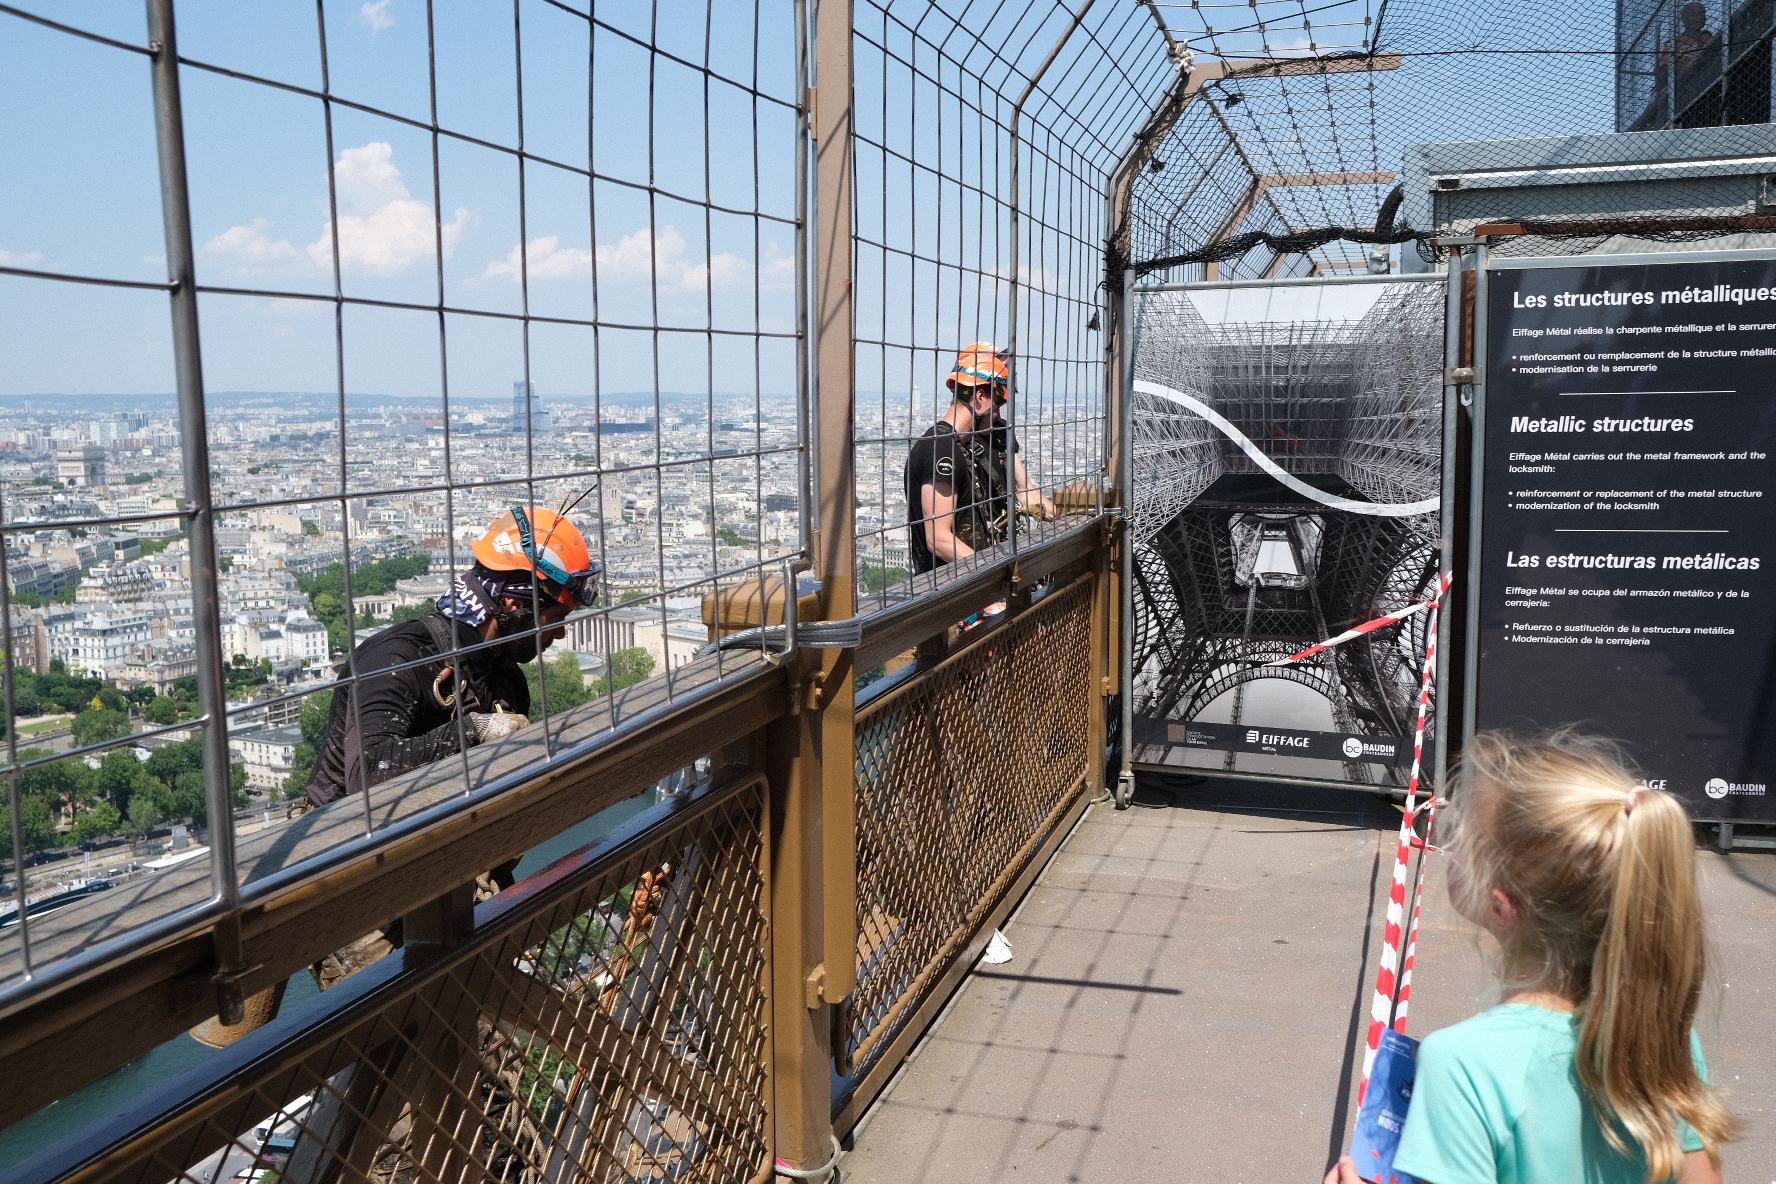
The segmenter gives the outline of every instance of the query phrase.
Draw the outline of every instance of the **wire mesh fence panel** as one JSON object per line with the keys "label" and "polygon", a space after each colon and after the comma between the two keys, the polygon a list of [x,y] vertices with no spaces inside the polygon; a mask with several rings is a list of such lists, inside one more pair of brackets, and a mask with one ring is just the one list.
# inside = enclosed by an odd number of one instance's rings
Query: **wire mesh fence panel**
{"label": "wire mesh fence panel", "polygon": [[845,1003],[835,1051],[849,1078],[834,1098],[840,1106],[924,1003],[937,980],[980,934],[981,925],[1083,788],[1091,762],[1088,715],[1094,701],[1089,675],[1093,579],[1085,576],[914,682],[861,711],[857,724],[857,990]]}
{"label": "wire mesh fence panel", "polygon": [[1444,283],[1399,281],[1355,285],[1138,291],[1131,433],[1134,441],[1134,757],[1149,764],[1403,785],[1408,773],[1427,617],[1423,613],[1292,664],[1271,665],[1348,629],[1428,599],[1436,587],[1443,446]]}
{"label": "wire mesh fence panel", "polygon": [[748,1181],[768,1176],[766,1025],[767,928],[764,919],[765,790],[756,780],[736,790],[708,793],[681,824],[668,823],[608,859],[579,853],[525,881],[483,911],[476,936],[462,951],[389,977],[386,965],[336,983],[291,1020],[257,1036],[271,1054],[252,1056],[190,1098],[167,1098],[163,1116],[118,1144],[85,1147],[84,1178],[151,1183],[269,1177],[286,1181],[600,1181]]}
{"label": "wire mesh fence panel", "polygon": [[[1558,254],[1645,249],[1647,243],[1699,241],[1718,247],[1763,245],[1769,213],[1752,170],[1733,183],[1618,172],[1619,186],[1579,184],[1608,178],[1521,174],[1588,163],[1580,152],[1557,153],[1557,137],[1680,129],[1688,135],[1618,146],[1622,158],[1594,163],[1721,160],[1769,150],[1771,10],[1755,0],[1658,0],[1567,8],[1521,0],[1479,8],[1426,0],[1354,0],[1318,5],[1299,0],[1262,0],[1252,5],[1162,5],[1196,58],[1189,98],[1134,186],[1118,250],[1138,271],[1170,282],[1418,268],[1436,256],[1430,238],[1468,234],[1481,224],[1522,223],[1525,233],[1500,245],[1507,254]],[[1547,138],[1546,151],[1500,160],[1490,141]],[[1415,159],[1420,145],[1445,145],[1427,167]],[[1520,172],[1480,179],[1483,170]]]}
{"label": "wire mesh fence panel", "polygon": [[[758,666],[756,650],[695,655],[706,640],[701,599],[769,572],[805,550],[799,372],[800,113],[805,81],[791,0],[688,11],[530,1],[472,7],[334,3],[241,6],[159,0],[147,6],[0,5],[9,102],[2,134],[33,185],[7,188],[0,268],[10,366],[0,390],[0,517],[3,521],[11,916],[41,919],[0,934],[0,989],[30,990],[25,975],[236,890],[373,845],[394,827],[599,742],[630,718]],[[498,742],[482,717],[508,713],[536,723]],[[188,857],[207,848],[231,865],[214,885]],[[504,543],[489,529],[516,506],[535,530],[526,544],[514,517]],[[226,727],[228,759],[203,760],[205,736]]]}
{"label": "wire mesh fence panel", "polygon": [[[1078,22],[1069,6],[1045,1],[999,6],[893,2],[862,3],[855,8],[855,258],[857,522],[860,613],[919,590],[906,576],[958,561],[1017,533],[1016,512],[1096,512],[1104,462],[1103,217],[1110,176],[1132,135],[1175,74],[1149,13],[1136,5],[1089,6]],[[976,416],[945,387],[962,351],[977,343],[1002,352],[1009,401]],[[961,430],[960,463],[981,469],[978,493],[907,460],[915,442],[946,418]],[[960,551],[928,539],[927,523],[948,520],[982,519]],[[921,492],[935,482],[956,487],[959,510],[928,510]],[[1021,475],[1000,472],[1013,445]]]}

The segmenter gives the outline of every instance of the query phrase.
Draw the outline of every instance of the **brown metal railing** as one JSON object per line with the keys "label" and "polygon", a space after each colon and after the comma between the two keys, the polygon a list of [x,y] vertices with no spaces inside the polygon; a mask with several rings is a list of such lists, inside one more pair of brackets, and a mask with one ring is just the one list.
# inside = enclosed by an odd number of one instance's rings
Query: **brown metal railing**
{"label": "brown metal railing", "polygon": [[204,1183],[253,1167],[275,1167],[282,1182],[386,1181],[751,1180],[769,1177],[766,902],[768,795],[761,779],[750,779],[658,807],[626,828],[538,873],[476,910],[473,933],[454,949],[408,940],[409,945],[228,1050],[193,1089],[170,1088],[143,1110],[82,1134],[93,1150],[83,1161],[24,1165],[24,1175],[87,1181]]}
{"label": "brown metal railing", "polygon": [[[866,625],[858,660],[919,645],[920,663],[881,685],[856,714],[849,803],[857,839],[839,858],[821,857],[819,833],[796,821],[798,731],[818,716],[816,683],[801,682],[784,714],[761,712],[743,686],[685,706],[649,750],[700,739],[718,743],[708,781],[470,910],[469,884],[403,914],[405,946],[241,1040],[191,1073],[20,1166],[12,1180],[204,1184],[257,1166],[277,1170],[279,1184],[357,1182],[764,1180],[788,1138],[785,1099],[818,1098],[818,1112],[802,1116],[803,1162],[856,1123],[1102,783],[1111,533],[1084,519],[1015,559],[992,556]],[[835,976],[805,974],[805,942],[830,928],[845,934],[823,957],[855,957],[856,987],[838,1004],[821,998]],[[625,770],[653,767],[641,755],[589,764],[608,781],[573,780],[585,801],[621,797]],[[963,632],[950,625],[992,598],[1010,602],[1004,614]],[[857,869],[845,884],[814,883],[833,865]],[[783,948],[803,915],[803,948]],[[436,867],[464,866],[441,846]]]}
{"label": "brown metal railing", "polygon": [[971,960],[992,928],[986,922],[1092,780],[1091,714],[1103,710],[1093,691],[1092,614],[1097,577],[1086,572],[1003,626],[971,642],[925,674],[872,701],[856,721],[857,989],[842,1007],[834,1042],[839,1071],[851,1081],[836,1103],[848,1104],[897,1042],[939,992],[947,970]]}

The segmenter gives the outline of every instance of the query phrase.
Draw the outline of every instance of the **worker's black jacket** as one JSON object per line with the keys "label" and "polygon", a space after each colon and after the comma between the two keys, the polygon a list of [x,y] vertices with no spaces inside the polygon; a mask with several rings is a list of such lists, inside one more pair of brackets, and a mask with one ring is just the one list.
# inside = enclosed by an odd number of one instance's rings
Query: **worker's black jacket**
{"label": "worker's black jacket", "polygon": [[[441,705],[434,693],[434,681],[452,662],[447,641],[453,628],[460,646],[477,645],[482,639],[472,627],[435,614],[390,627],[357,647],[354,656],[358,675],[358,711],[353,715],[351,683],[342,684],[334,693],[327,732],[306,790],[310,802],[322,806],[361,789],[359,723],[363,730],[362,745],[371,785],[460,751],[458,726],[450,708]],[[503,701],[509,711],[528,713],[530,692],[524,675],[503,647],[491,647],[464,656],[462,673],[469,692],[465,711],[492,711],[496,701]],[[366,678],[362,676],[436,655],[436,660]],[[444,679],[441,690],[446,699],[453,693],[455,676]],[[351,667],[342,663],[337,672],[342,679]]]}

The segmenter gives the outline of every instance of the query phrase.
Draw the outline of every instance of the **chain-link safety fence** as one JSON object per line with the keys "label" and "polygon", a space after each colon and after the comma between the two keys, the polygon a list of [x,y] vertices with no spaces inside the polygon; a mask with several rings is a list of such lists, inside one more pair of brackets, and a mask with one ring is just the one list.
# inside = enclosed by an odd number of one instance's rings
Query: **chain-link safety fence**
{"label": "chain-link safety fence", "polygon": [[265,1178],[304,1184],[339,1182],[749,1181],[769,1178],[765,885],[766,791],[757,779],[657,807],[603,844],[573,853],[478,908],[473,938],[428,958],[411,947],[332,985],[324,995],[231,1048],[190,1083],[106,1118],[104,1135],[56,1166],[58,1178],[155,1184]]}
{"label": "chain-link safety fence", "polygon": [[[1130,3],[986,5],[868,0],[854,8],[856,212],[855,217],[857,546],[861,613],[904,599],[1054,530],[1041,525],[1041,515],[1097,513],[1103,506],[1104,439],[1103,220],[1110,180],[1129,138],[1177,74],[1149,11]],[[1007,352],[1010,400],[994,415],[1009,435],[1022,471],[978,494],[985,526],[953,559],[937,554],[937,575],[908,581],[933,561],[919,556],[927,525],[937,518],[906,473],[911,445],[956,407],[947,379],[961,349],[983,341]]]}
{"label": "chain-link safety fence", "polygon": [[[699,602],[805,552],[801,243],[803,69],[791,0],[688,10],[516,0],[509,5],[152,3],[0,5],[9,176],[0,224],[0,290],[8,366],[0,396],[0,618],[9,622],[6,685],[8,911],[0,938],[0,993],[16,998],[320,870],[604,741],[626,721],[759,666],[756,649],[692,657],[707,640]],[[416,677],[413,659],[366,680],[353,651],[376,634],[430,613],[474,561],[469,544],[514,506],[566,511],[599,568],[597,605],[560,623],[557,645],[499,696],[538,724],[481,747],[448,701],[492,643],[458,632],[438,682],[440,728],[419,771],[360,748],[350,780],[373,787],[303,816],[298,810],[337,695],[360,730],[381,682]],[[517,593],[541,619],[536,582]]]}
{"label": "chain-link safety fence", "polygon": [[983,923],[1083,791],[1093,763],[1088,716],[1098,701],[1091,688],[1094,576],[1086,575],[1048,596],[1001,630],[979,639],[924,676],[872,701],[857,718],[857,989],[840,1010],[833,1043],[843,1084],[835,1089],[835,1111],[857,1087],[932,1000],[938,981],[984,941]]}
{"label": "chain-link safety fence", "polygon": [[[1159,4],[1197,61],[1121,219],[1111,266],[1170,281],[1301,276],[1418,266],[1437,255],[1431,239],[1471,234],[1477,225],[1497,225],[1516,237],[1494,247],[1516,255],[1644,250],[1649,242],[1709,241],[1716,247],[1763,245],[1776,225],[1759,158],[1770,154],[1772,9],[1758,0],[1651,0],[1615,5],[1556,6],[1524,0],[1480,6],[1425,0],[1256,0],[1249,4]],[[1576,149],[1562,138],[1622,131],[1664,133],[1624,144]],[[1713,161],[1709,176],[1682,175],[1660,163]],[[1540,145],[1500,147],[1492,141],[1540,137]]]}

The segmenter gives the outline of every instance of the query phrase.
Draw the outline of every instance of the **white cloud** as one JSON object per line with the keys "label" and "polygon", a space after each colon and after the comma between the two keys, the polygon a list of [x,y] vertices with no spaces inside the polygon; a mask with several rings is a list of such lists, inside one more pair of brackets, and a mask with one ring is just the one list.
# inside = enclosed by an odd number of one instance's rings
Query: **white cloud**
{"label": "white cloud", "polygon": [[395,19],[389,11],[393,0],[367,0],[360,10],[360,18],[373,34],[378,34],[395,24]]}
{"label": "white cloud", "polygon": [[[1021,265],[1018,270],[1021,286],[1026,290],[1032,290],[1047,293],[1060,293],[1063,289],[1057,276],[1050,269]],[[1009,278],[1009,269],[1002,266],[995,269],[994,273],[1002,284]]]}
{"label": "white cloud", "polygon": [[559,236],[545,236],[531,240],[527,248],[515,246],[505,259],[490,263],[480,279],[490,279],[504,276],[516,281],[524,274],[523,265],[528,263],[528,275],[531,280],[564,279],[579,277],[590,278],[593,253],[582,248],[560,247]]}
{"label": "white cloud", "polygon": [[[412,197],[392,159],[392,146],[382,141],[343,151],[334,169],[341,269],[387,278],[432,257],[438,228],[430,206]],[[239,276],[309,266],[326,272],[332,268],[333,226],[328,222],[318,239],[304,248],[271,236],[272,221],[258,217],[250,223],[233,227],[205,243],[205,254]],[[474,218],[470,210],[457,208],[452,221],[440,228],[444,253],[448,257]]]}
{"label": "white cloud", "polygon": [[43,254],[36,252],[28,252],[16,253],[0,248],[0,266],[23,267],[31,267],[42,262]]}
{"label": "white cloud", "polygon": [[302,261],[302,252],[288,241],[272,239],[269,233],[272,221],[261,216],[248,224],[234,226],[204,244],[204,252],[234,273],[249,273],[283,268]]}
{"label": "white cloud", "polygon": [[785,252],[777,242],[773,241],[766,244],[765,256],[760,269],[760,286],[767,289],[775,289],[793,287],[795,279],[795,262],[793,252]]}
{"label": "white cloud", "polygon": [[[657,279],[661,293],[700,294],[711,283],[717,292],[744,285],[752,276],[751,264],[733,253],[717,253],[706,262],[691,257],[685,237],[669,224],[656,236],[646,229],[636,230],[613,244],[598,244],[595,253],[582,248],[560,246],[558,235],[532,239],[527,247],[528,274],[531,281],[589,276],[595,259],[600,283],[608,285],[650,285]],[[480,279],[505,277],[515,282],[520,278],[520,248],[515,246],[504,259],[490,263]],[[793,259],[785,267],[780,260],[767,257],[766,277],[773,278],[783,270],[793,279]]]}

